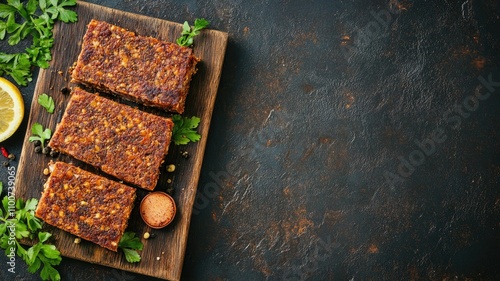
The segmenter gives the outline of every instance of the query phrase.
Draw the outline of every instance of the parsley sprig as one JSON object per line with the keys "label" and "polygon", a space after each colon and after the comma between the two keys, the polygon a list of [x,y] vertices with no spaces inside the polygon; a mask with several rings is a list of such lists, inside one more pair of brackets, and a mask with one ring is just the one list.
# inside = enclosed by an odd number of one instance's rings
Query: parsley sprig
{"label": "parsley sprig", "polygon": [[53,98],[45,93],[42,93],[38,98],[38,100],[37,100],[40,105],[45,108],[47,112],[52,114],[53,113],[55,108],[55,104]]}
{"label": "parsley sprig", "polygon": [[174,125],[172,132],[172,139],[176,145],[184,145],[190,142],[196,142],[201,139],[201,135],[197,133],[196,129],[199,124],[201,118],[194,116],[190,118],[188,117],[184,117],[180,115],[176,114],[172,118]]}
{"label": "parsley sprig", "polygon": [[[42,221],[34,215],[35,210],[38,203],[38,199],[28,199],[26,202],[22,199],[15,200],[15,204],[10,203],[13,198],[6,195],[2,200],[2,208],[0,208],[0,248],[4,249],[7,256],[11,255],[14,252],[25,261],[28,266],[28,271],[35,274],[41,267],[40,274],[42,280],[61,280],[59,272],[53,267],[60,263],[62,259],[59,250],[53,245],[46,243],[51,236],[51,233],[40,231],[42,227]],[[26,249],[18,241],[22,239],[38,239],[37,243]],[[0,181],[0,191],[2,186]]]}
{"label": "parsley sprig", "polygon": [[192,28],[186,20],[183,25],[183,30],[180,37],[176,41],[178,45],[182,46],[186,46],[188,47],[192,45],[193,43],[193,38],[199,34],[202,29],[206,28],[209,24],[209,22],[205,19],[201,18],[199,19],[195,19],[194,25]]}
{"label": "parsley sprig", "polygon": [[30,136],[29,141],[32,142],[38,140],[41,142],[42,149],[44,147],[46,140],[50,139],[52,135],[52,131],[50,129],[46,128],[44,129],[42,125],[36,122],[32,125],[32,126],[31,130],[34,135]]}
{"label": "parsley sprig", "polygon": [[118,245],[120,249],[124,252],[126,260],[131,263],[138,262],[141,260],[141,256],[139,254],[136,250],[141,250],[143,249],[143,245],[139,238],[135,236],[135,232],[125,232],[122,237]]}
{"label": "parsley sprig", "polygon": [[53,45],[53,34],[52,32],[55,21],[59,20],[68,23],[77,21],[77,14],[73,11],[65,8],[76,5],[76,0],[32,0],[20,2],[22,0],[7,0],[7,4],[0,4],[0,40],[8,40],[9,45],[15,45],[30,36],[32,39],[32,45],[23,52],[11,54],[0,52],[0,76],[9,75],[20,85],[24,86],[32,80],[31,67],[36,66],[43,68],[47,68],[52,57],[50,51]]}

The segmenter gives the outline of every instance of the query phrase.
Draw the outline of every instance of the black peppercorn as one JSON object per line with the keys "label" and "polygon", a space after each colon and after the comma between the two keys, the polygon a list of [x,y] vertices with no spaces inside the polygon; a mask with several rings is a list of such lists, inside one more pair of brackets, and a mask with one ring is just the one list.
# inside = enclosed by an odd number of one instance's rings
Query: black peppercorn
{"label": "black peppercorn", "polygon": [[51,150],[49,154],[50,156],[54,158],[58,157],[59,153],[58,151],[52,150]]}
{"label": "black peppercorn", "polygon": [[34,150],[35,150],[36,153],[38,153],[42,152],[42,150],[41,146],[36,146]]}
{"label": "black peppercorn", "polygon": [[50,147],[44,147],[42,150],[42,154],[49,154],[51,150]]}
{"label": "black peppercorn", "polygon": [[37,147],[41,146],[41,141],[40,140],[36,140],[34,141],[33,142],[34,146]]}
{"label": "black peppercorn", "polygon": [[70,93],[70,89],[68,87],[65,87],[61,88],[61,93],[64,95],[68,95]]}

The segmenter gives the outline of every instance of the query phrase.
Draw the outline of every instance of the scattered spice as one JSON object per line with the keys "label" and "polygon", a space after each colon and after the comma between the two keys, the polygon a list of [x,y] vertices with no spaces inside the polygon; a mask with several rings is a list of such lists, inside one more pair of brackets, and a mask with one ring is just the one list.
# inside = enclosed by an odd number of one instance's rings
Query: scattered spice
{"label": "scattered spice", "polygon": [[183,150],[181,151],[180,152],[181,156],[187,159],[189,156],[189,155],[188,151]]}
{"label": "scattered spice", "polygon": [[174,192],[174,188],[171,184],[171,186],[167,187],[166,192],[170,195],[172,196]]}
{"label": "scattered spice", "polygon": [[[175,216],[176,210],[175,201],[171,196],[164,192],[157,191],[147,194],[142,200],[140,204],[140,213],[143,220],[149,227],[157,229],[163,228],[172,222]],[[163,206],[159,209],[158,206]]]}
{"label": "scattered spice", "polygon": [[145,232],[143,235],[144,240],[145,239],[149,239],[150,237],[150,233],[149,232]]}
{"label": "scattered spice", "polygon": [[81,242],[81,238],[78,237],[74,239],[74,243],[76,244],[80,244]]}
{"label": "scattered spice", "polygon": [[46,155],[50,153],[51,149],[48,147],[44,147],[42,150],[42,154],[45,154]]}
{"label": "scattered spice", "polygon": [[50,174],[50,170],[47,168],[46,167],[43,171],[43,174],[47,176]]}
{"label": "scattered spice", "polygon": [[54,150],[50,150],[50,151],[49,155],[54,158],[58,157],[59,153],[59,152]]}
{"label": "scattered spice", "polygon": [[41,141],[39,140],[35,140],[34,142],[33,140],[34,147],[40,147],[41,145]]}
{"label": "scattered spice", "polygon": [[167,166],[167,171],[170,172],[174,172],[176,167],[175,166],[174,164],[171,164]]}
{"label": "scattered spice", "polygon": [[9,156],[9,152],[4,147],[0,146],[0,148],[2,155],[6,158],[10,157]]}
{"label": "scattered spice", "polygon": [[71,92],[69,88],[67,87],[62,87],[64,88],[60,88],[62,89],[60,90],[63,95],[67,95]]}
{"label": "scattered spice", "polygon": [[8,167],[9,165],[9,161],[13,160],[15,159],[15,155],[11,153],[9,153],[5,147],[1,146],[0,145],[0,149],[2,156],[4,156],[7,160],[8,161],[3,161],[2,164],[3,166]]}

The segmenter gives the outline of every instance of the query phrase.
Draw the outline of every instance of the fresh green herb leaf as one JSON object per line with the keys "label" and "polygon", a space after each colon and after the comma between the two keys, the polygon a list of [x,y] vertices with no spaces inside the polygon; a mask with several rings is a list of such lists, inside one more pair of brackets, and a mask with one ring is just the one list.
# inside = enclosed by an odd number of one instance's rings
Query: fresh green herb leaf
{"label": "fresh green herb leaf", "polygon": [[141,258],[139,254],[136,250],[141,250],[143,249],[143,245],[139,238],[135,236],[135,232],[125,232],[122,237],[119,243],[119,248],[121,248],[125,255],[126,260],[131,263],[138,262],[142,259]]}
{"label": "fresh green herb leaf", "polygon": [[174,124],[172,135],[173,140],[176,145],[184,145],[190,142],[196,142],[201,139],[201,135],[199,135],[195,129],[198,127],[200,121],[199,117],[194,116],[190,118],[186,117],[181,117],[183,116],[177,114],[172,117]]}
{"label": "fresh green herb leaf", "polygon": [[9,75],[20,85],[26,86],[28,82],[32,81],[32,66],[37,66],[43,68],[47,68],[51,59],[50,51],[53,45],[53,36],[52,32],[55,21],[59,20],[68,23],[77,21],[77,14],[73,11],[66,8],[77,5],[75,0],[31,0],[27,1],[13,0],[8,0],[6,4],[0,4],[0,40],[8,40],[9,45],[16,45],[26,38],[31,37],[32,41],[31,46],[21,53],[11,54],[0,52],[0,76]]}
{"label": "fresh green herb leaf", "polygon": [[[62,259],[60,253],[55,246],[47,243],[52,234],[40,231],[42,227],[42,221],[34,216],[34,212],[38,204],[38,200],[33,198],[26,201],[18,198],[14,204],[8,204],[12,198],[5,196],[2,200],[3,211],[0,207],[0,247],[4,249],[7,256],[15,249],[17,255],[25,261],[28,267],[29,273],[35,273],[42,267],[40,274],[42,280],[61,280],[59,272],[53,267],[60,263]],[[28,238],[32,239],[36,237],[38,242],[26,250],[19,242],[20,239]],[[11,211],[14,205],[16,211]],[[12,240],[13,235],[16,239]]]}
{"label": "fresh green herb leaf", "polygon": [[38,203],[38,199],[32,198],[25,202],[21,199],[17,199],[16,204],[16,208],[15,217],[17,221],[20,225],[19,226],[19,238],[26,238],[31,234],[41,229],[42,225],[42,221],[34,215],[35,210]]}
{"label": "fresh green herb leaf", "polygon": [[137,251],[130,249],[126,248],[122,248],[123,251],[125,255],[126,260],[131,263],[138,262],[141,260],[141,257]]}
{"label": "fresh green herb leaf", "polygon": [[35,259],[33,263],[28,267],[28,272],[33,273],[31,274],[36,273],[36,271],[40,268],[41,264],[41,261],[39,258]]}
{"label": "fresh green herb leaf", "polygon": [[33,134],[40,136],[43,134],[43,126],[40,124],[36,122],[33,124],[31,129]]}
{"label": "fresh green herb leaf", "polygon": [[119,247],[130,248],[136,250],[141,250],[143,249],[143,245],[139,238],[134,235],[137,235],[133,232],[125,232],[122,237],[119,243]]}
{"label": "fresh green herb leaf", "polygon": [[38,204],[38,200],[34,198],[27,200],[25,205],[24,208],[27,211],[31,211],[31,212],[35,211]]}
{"label": "fresh green herb leaf", "polygon": [[5,218],[7,218],[11,216],[13,217],[14,215],[14,213],[10,212],[10,210],[8,206],[8,204],[9,200],[7,196],[5,196],[2,200],[2,206],[4,211],[5,209],[6,215],[5,213]]}
{"label": "fresh green herb leaf", "polygon": [[[61,280],[61,278],[59,272],[54,268],[50,262],[43,258],[40,258],[41,260],[44,264],[44,268],[41,270],[40,275],[43,280],[52,280],[57,281]],[[58,265],[59,263],[55,264]]]}
{"label": "fresh green herb leaf", "polygon": [[183,29],[181,35],[182,36],[177,39],[177,44],[181,46],[185,46],[190,47],[193,43],[193,38],[199,34],[201,30],[205,28],[209,25],[208,21],[202,18],[200,19],[195,19],[194,25],[192,28],[186,20],[183,25]]}
{"label": "fresh green herb leaf", "polygon": [[25,86],[28,82],[32,81],[31,72],[31,64],[29,55],[27,53],[9,54],[4,53],[0,52],[0,76],[6,75],[10,75],[19,85]]}
{"label": "fresh green herb leaf", "polygon": [[[0,180],[0,194],[2,194],[3,190],[3,184]],[[3,217],[3,210],[4,209],[0,208],[0,217]],[[1,228],[0,230],[0,235],[4,234],[1,232]],[[5,209],[5,204],[4,207]]]}
{"label": "fresh green herb leaf", "polygon": [[32,142],[38,140],[41,142],[42,147],[44,147],[45,141],[50,139],[52,134],[51,130],[47,128],[45,129],[42,128],[44,127],[40,124],[36,122],[32,125],[31,131],[34,136],[30,136],[29,141]]}
{"label": "fresh green herb leaf", "polygon": [[52,114],[54,112],[55,106],[53,98],[44,93],[42,93],[38,98],[38,103],[47,110],[47,112]]}
{"label": "fresh green herb leaf", "polygon": [[[60,253],[54,245],[44,244],[52,235],[47,232],[39,232],[38,235],[39,242],[31,247],[28,251],[34,248],[33,252],[36,253],[29,262],[25,260],[29,266],[35,263],[44,265],[40,273],[43,280],[61,280],[60,273],[52,266],[59,265],[62,259]],[[40,260],[40,262],[36,262],[36,260]]]}
{"label": "fresh green herb leaf", "polygon": [[73,6],[77,3],[76,2],[75,0],[68,0],[56,1],[52,0],[48,2],[46,6],[43,10],[48,14],[50,14],[52,19],[58,19],[66,23],[73,22],[77,21],[77,14],[73,11],[65,9],[65,7],[69,6]]}

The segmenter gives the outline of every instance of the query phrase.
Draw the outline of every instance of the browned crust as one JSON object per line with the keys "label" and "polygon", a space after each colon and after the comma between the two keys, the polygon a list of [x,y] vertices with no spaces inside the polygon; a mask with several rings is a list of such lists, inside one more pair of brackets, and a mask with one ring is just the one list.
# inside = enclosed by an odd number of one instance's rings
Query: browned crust
{"label": "browned crust", "polygon": [[36,210],[35,215],[47,223],[84,239],[95,243],[113,251],[117,251],[119,242],[128,224],[128,220],[134,205],[136,194],[136,189],[107,179],[83,170],[72,165],[61,162],[56,162],[53,167],[53,171],[45,184],[44,189]]}
{"label": "browned crust", "polygon": [[72,73],[72,80],[103,91],[114,93],[132,101],[178,113],[183,113],[186,97],[189,91],[189,86],[192,75],[196,72],[196,65],[199,59],[194,56],[191,48],[183,47],[173,43],[161,41],[151,37],[139,36],[132,32],[122,28],[102,21],[92,20],[88,25],[87,31],[83,38],[82,49]]}
{"label": "browned crust", "polygon": [[160,167],[168,150],[172,133],[173,123],[171,119],[158,116],[144,112],[126,105],[120,104],[103,97],[89,93],[79,88],[74,88],[71,97],[61,121],[58,125],[49,143],[50,147],[99,168],[104,172],[115,177],[148,190],[154,190],[160,174]]}

